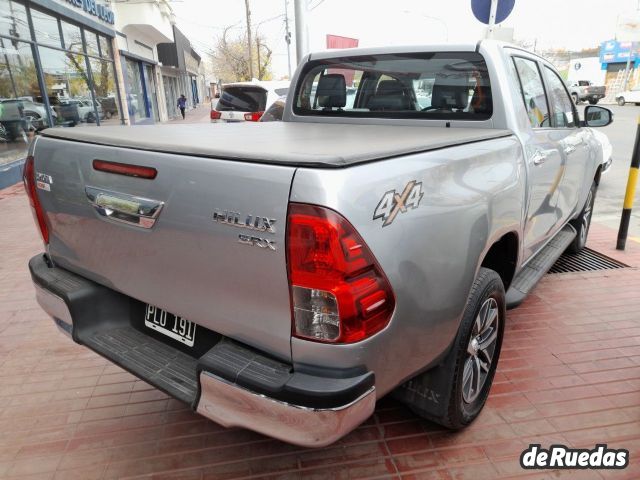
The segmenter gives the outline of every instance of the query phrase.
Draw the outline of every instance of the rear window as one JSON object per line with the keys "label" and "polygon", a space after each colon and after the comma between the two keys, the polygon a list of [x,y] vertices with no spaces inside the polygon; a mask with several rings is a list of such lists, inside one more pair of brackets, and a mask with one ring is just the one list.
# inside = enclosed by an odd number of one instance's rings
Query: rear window
{"label": "rear window", "polygon": [[253,112],[264,111],[266,107],[267,97],[267,92],[263,89],[258,87],[244,86],[236,87],[224,87],[216,108],[219,111],[234,111]]}
{"label": "rear window", "polygon": [[294,112],[299,115],[351,117],[432,119],[485,120],[492,116],[492,103],[491,86],[486,64],[482,56],[475,52],[436,52],[430,53],[368,55],[314,61],[306,65],[300,77],[295,95]]}
{"label": "rear window", "polygon": [[590,86],[590,81],[578,81],[578,85],[581,86]]}

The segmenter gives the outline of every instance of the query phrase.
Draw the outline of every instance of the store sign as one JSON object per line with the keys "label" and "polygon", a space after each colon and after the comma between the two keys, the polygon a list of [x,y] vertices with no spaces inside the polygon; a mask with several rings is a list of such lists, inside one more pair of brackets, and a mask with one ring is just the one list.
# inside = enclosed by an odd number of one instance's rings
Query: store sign
{"label": "store sign", "polygon": [[602,43],[600,49],[600,63],[615,63],[626,62],[630,58],[631,61],[635,61],[640,58],[638,55],[638,44],[631,42],[621,42],[614,40],[610,40]]}
{"label": "store sign", "polygon": [[85,12],[98,18],[103,21],[112,25],[115,23],[115,18],[114,13],[109,6],[97,3],[97,0],[66,0],[66,2],[78,8],[82,8]]}

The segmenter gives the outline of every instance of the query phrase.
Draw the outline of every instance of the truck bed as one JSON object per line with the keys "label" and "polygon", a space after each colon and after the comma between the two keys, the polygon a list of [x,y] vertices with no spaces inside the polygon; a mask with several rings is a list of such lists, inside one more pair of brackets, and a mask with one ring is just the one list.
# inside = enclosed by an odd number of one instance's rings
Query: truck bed
{"label": "truck bed", "polygon": [[447,147],[509,136],[511,132],[507,130],[472,128],[452,128],[415,126],[358,125],[280,122],[219,124],[160,125],[128,127],[108,126],[97,128],[51,128],[44,131],[43,136],[92,144],[166,153],[183,154],[220,159],[291,166],[337,168],[414,153],[429,151]]}

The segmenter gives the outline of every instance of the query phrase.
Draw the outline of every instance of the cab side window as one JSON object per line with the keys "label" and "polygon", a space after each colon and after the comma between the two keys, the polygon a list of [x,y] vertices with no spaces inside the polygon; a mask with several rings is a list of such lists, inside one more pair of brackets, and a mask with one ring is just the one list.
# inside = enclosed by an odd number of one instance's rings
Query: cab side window
{"label": "cab side window", "polygon": [[528,113],[529,120],[533,128],[542,128],[550,126],[549,110],[541,75],[536,62],[531,60],[520,57],[513,57],[513,61],[516,69],[524,102]]}
{"label": "cab side window", "polygon": [[553,112],[552,119],[552,126],[558,128],[571,128],[575,127],[575,123],[573,103],[565,87],[564,83],[557,73],[550,68],[546,66],[544,68],[548,86],[550,103]]}

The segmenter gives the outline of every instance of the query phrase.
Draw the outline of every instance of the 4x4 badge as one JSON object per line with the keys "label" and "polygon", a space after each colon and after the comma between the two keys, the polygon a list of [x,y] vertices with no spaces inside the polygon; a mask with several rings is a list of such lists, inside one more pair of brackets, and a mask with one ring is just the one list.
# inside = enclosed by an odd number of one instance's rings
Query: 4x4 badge
{"label": "4x4 badge", "polygon": [[389,225],[394,221],[398,214],[407,212],[408,207],[414,209],[418,207],[421,200],[424,194],[422,190],[422,182],[417,182],[412,179],[404,188],[401,194],[398,194],[395,189],[386,192],[378,204],[374,212],[373,220],[379,219],[383,219],[383,228]]}

